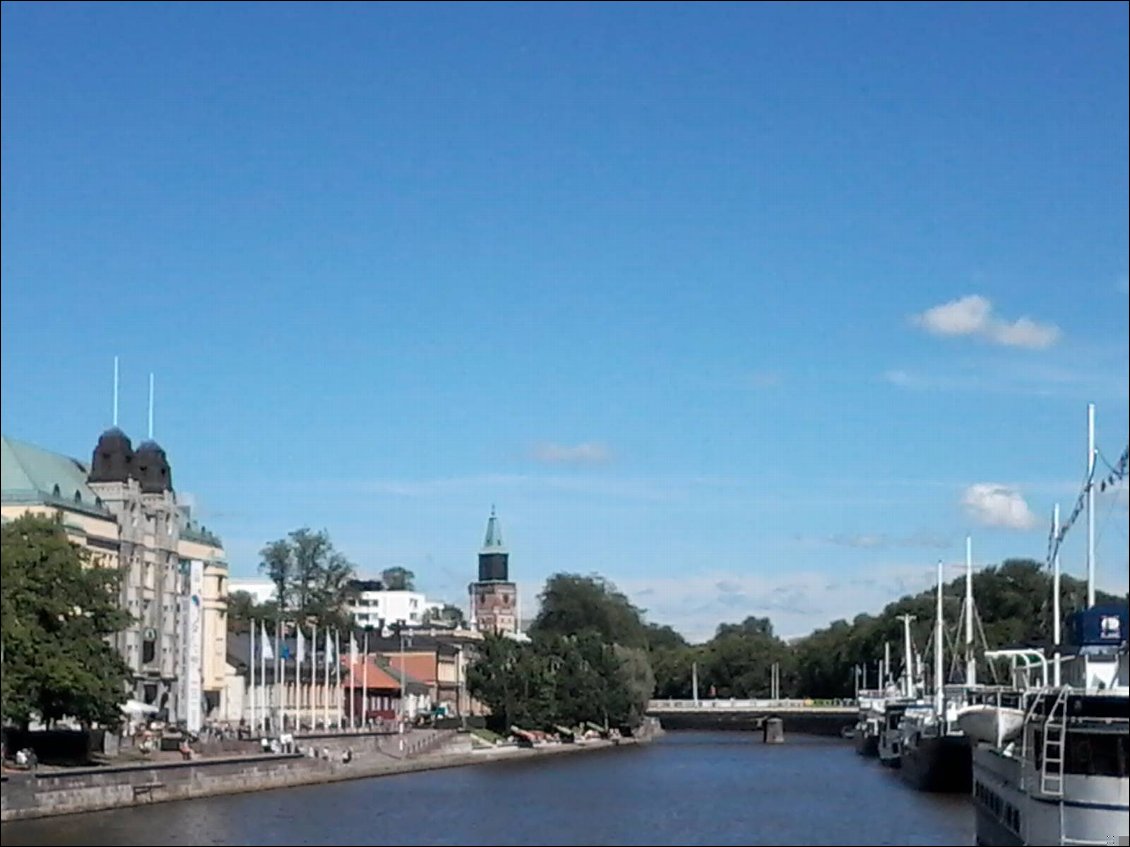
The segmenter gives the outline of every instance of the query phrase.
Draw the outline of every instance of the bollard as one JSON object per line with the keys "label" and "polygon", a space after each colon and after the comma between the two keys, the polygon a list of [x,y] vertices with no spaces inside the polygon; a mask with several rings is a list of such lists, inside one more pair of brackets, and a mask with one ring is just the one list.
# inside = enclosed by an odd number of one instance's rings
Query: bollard
{"label": "bollard", "polygon": [[763,743],[770,744],[778,744],[784,742],[783,720],[780,718],[766,718],[763,723]]}

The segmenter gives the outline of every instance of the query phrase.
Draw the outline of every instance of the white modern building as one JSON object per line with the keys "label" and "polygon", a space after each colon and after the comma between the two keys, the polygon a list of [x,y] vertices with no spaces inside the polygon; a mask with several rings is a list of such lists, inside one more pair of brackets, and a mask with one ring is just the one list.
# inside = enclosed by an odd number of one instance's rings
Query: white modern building
{"label": "white modern building", "polygon": [[229,593],[242,592],[250,595],[255,604],[262,604],[275,599],[276,585],[270,580],[258,578],[232,578],[229,582]]}
{"label": "white modern building", "polygon": [[399,624],[410,627],[427,626],[429,612],[439,612],[443,607],[443,603],[428,600],[422,592],[403,590],[388,590],[377,580],[358,580],[353,583],[353,597],[347,608],[358,626],[378,628]]}

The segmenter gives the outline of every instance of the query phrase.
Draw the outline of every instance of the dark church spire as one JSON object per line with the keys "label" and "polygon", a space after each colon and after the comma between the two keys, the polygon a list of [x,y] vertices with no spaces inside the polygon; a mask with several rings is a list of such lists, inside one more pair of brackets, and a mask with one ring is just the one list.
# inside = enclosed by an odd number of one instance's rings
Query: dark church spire
{"label": "dark church spire", "polygon": [[508,554],[503,543],[500,524],[493,505],[488,521],[484,543],[479,555],[479,582],[508,581]]}

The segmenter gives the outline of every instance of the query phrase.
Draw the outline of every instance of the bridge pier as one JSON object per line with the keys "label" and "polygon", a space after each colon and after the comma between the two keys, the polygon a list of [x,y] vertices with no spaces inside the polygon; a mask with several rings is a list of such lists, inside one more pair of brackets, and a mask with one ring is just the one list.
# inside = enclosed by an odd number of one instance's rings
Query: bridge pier
{"label": "bridge pier", "polygon": [[766,718],[763,722],[763,743],[770,744],[778,744],[784,742],[784,727],[782,719],[773,717],[774,718]]}

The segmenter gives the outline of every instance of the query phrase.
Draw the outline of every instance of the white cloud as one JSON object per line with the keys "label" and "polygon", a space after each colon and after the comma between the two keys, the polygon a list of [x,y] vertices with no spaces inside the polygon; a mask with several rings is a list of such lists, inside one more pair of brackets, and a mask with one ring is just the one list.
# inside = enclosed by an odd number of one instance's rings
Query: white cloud
{"label": "white cloud", "polygon": [[1058,327],[1052,324],[1040,324],[1026,317],[1022,317],[1011,323],[994,322],[989,326],[987,332],[992,339],[1001,345],[1034,349],[1043,349],[1051,346],[1059,339],[1061,332]]}
{"label": "white cloud", "polygon": [[559,492],[654,502],[685,499],[692,488],[719,488],[729,485],[726,479],[707,477],[655,476],[623,477],[600,474],[570,474],[563,472],[558,474],[489,473],[437,478],[405,479],[382,478],[367,480],[337,480],[305,481],[295,488],[308,492],[314,487],[340,493],[348,492],[353,494],[421,498],[458,498],[495,496],[491,492],[505,491],[524,498],[544,496]]}
{"label": "white cloud", "polygon": [[604,444],[589,442],[573,445],[562,445],[557,443],[549,442],[536,445],[532,451],[532,457],[541,462],[556,464],[602,464],[608,462],[612,456],[611,451]]}
{"label": "white cloud", "polygon": [[770,617],[777,635],[787,638],[806,634],[837,619],[851,620],[861,612],[877,613],[887,604],[905,595],[922,591],[932,584],[934,570],[928,566],[912,564],[867,566],[856,571],[867,576],[834,576],[819,572],[781,570],[757,574],[717,571],[690,576],[614,579],[615,585],[644,610],[649,621],[672,626],[691,641],[704,641],[712,637],[718,624],[740,622],[749,616]]}
{"label": "white cloud", "polygon": [[1027,317],[1021,317],[1013,321],[1004,320],[994,316],[992,302],[980,295],[969,295],[934,307],[912,317],[913,322],[932,334],[942,336],[976,336],[1003,346],[1043,349],[1052,345],[1061,337],[1061,331],[1056,325],[1039,323]]}
{"label": "white cloud", "polygon": [[982,332],[989,323],[992,309],[991,303],[985,298],[978,295],[970,295],[929,309],[915,317],[915,321],[929,332],[939,335],[968,335]]}
{"label": "white cloud", "polygon": [[1020,492],[1008,486],[994,483],[979,483],[968,486],[962,497],[962,503],[971,517],[984,525],[1023,530],[1030,529],[1036,525],[1036,519]]}
{"label": "white cloud", "polygon": [[898,368],[889,369],[878,375],[880,380],[901,389],[912,391],[954,391],[987,392],[1044,397],[1063,396],[1092,400],[1097,397],[1124,398],[1126,381],[1124,357],[1121,362],[1093,366],[1089,361],[1085,367],[1070,367],[1033,362],[986,362],[962,365],[946,364],[947,371],[921,371]]}
{"label": "white cloud", "polygon": [[802,544],[811,544],[861,550],[869,550],[903,548],[918,548],[945,549],[951,547],[951,541],[940,535],[925,531],[920,531],[896,537],[885,533],[841,533],[818,537],[798,536],[794,539]]}

